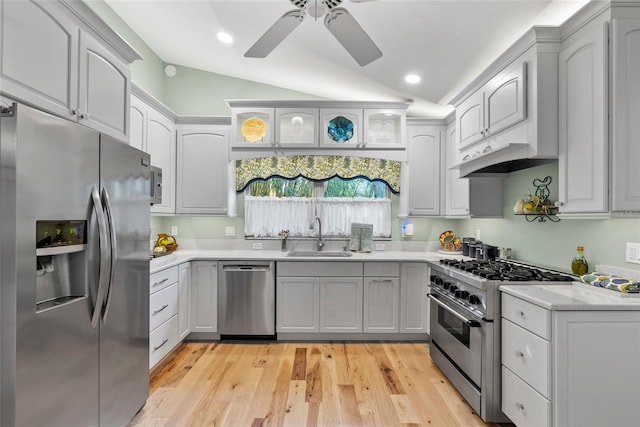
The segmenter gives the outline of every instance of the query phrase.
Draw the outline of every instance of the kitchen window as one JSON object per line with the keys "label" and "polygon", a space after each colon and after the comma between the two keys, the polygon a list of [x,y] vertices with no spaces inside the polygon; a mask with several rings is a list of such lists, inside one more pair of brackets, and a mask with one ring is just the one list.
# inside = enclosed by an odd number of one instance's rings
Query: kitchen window
{"label": "kitchen window", "polygon": [[280,230],[287,229],[291,238],[308,238],[316,236],[316,231],[310,228],[314,216],[320,217],[323,227],[323,237],[349,238],[352,223],[364,223],[373,224],[374,238],[391,238],[391,193],[397,193],[399,189],[392,187],[376,170],[382,169],[386,176],[392,175],[391,181],[399,180],[399,163],[397,167],[397,174],[392,173],[396,162],[373,159],[363,164],[359,160],[352,163],[351,158],[332,156],[330,160],[317,158],[323,156],[294,156],[293,162],[284,158],[258,159],[238,161],[237,169],[238,191],[245,192],[245,236],[251,238],[277,238]]}

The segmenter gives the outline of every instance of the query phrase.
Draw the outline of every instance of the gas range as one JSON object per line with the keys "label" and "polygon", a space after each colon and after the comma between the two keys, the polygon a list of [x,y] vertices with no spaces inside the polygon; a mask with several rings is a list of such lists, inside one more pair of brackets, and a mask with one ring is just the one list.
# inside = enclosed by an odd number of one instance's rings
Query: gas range
{"label": "gas range", "polygon": [[431,344],[430,349],[432,359],[485,422],[509,422],[500,409],[501,372],[500,367],[501,308],[499,284],[535,284],[558,285],[576,280],[575,276],[519,262],[503,259],[492,261],[461,259],[444,259],[437,263],[430,263],[431,270],[429,299],[430,303]]}

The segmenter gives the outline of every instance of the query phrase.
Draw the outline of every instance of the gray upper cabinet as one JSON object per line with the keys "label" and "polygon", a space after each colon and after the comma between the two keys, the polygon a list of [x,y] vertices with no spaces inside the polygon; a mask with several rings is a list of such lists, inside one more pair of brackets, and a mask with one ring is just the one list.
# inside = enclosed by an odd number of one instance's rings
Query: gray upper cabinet
{"label": "gray upper cabinet", "polygon": [[362,109],[358,108],[320,108],[320,116],[322,131],[320,141],[320,146],[336,149],[360,148],[363,147],[362,127]]}
{"label": "gray upper cabinet", "polygon": [[[128,64],[140,56],[104,25],[87,6],[80,2],[38,2],[26,0],[22,1],[7,1],[2,3],[2,57],[0,75],[3,83],[0,89],[4,94],[70,120],[78,122],[126,142],[128,137],[130,74]],[[88,29],[97,27],[109,33],[99,35]],[[90,21],[91,26],[79,20],[79,15]],[[101,37],[110,39],[108,45]]]}
{"label": "gray upper cabinet", "polygon": [[640,39],[640,17],[633,19],[613,19],[612,26],[612,105],[612,136],[613,140],[612,157],[612,211],[631,211],[640,212],[640,167],[640,106]]}
{"label": "gray upper cabinet", "polygon": [[465,178],[459,178],[459,170],[455,169],[450,169],[450,167],[455,165],[457,156],[456,141],[456,132],[455,123],[451,123],[447,128],[446,132],[445,151],[445,163],[446,167],[445,176],[445,189],[446,193],[445,202],[445,212],[446,216],[467,216],[470,214],[469,209],[469,179]]}
{"label": "gray upper cabinet", "polygon": [[275,145],[279,147],[316,147],[318,139],[318,123],[319,119],[318,114],[318,109],[314,108],[275,108],[275,115],[276,130]]}
{"label": "gray upper cabinet", "polygon": [[177,125],[177,165],[176,212],[194,214],[226,214],[228,205],[229,137],[229,127],[222,125]]}
{"label": "gray upper cabinet", "polygon": [[407,129],[407,144],[408,156],[410,160],[406,166],[409,168],[408,190],[409,216],[437,216],[441,214],[441,187],[444,183],[441,177],[441,146],[445,130],[444,126],[409,125]]}
{"label": "gray upper cabinet", "polygon": [[526,118],[526,75],[527,63],[522,61],[516,61],[504,70],[487,82],[484,86],[473,93],[456,108],[456,127],[459,133],[458,148],[462,150],[509,127],[514,125]]}
{"label": "gray upper cabinet", "polygon": [[559,87],[560,124],[559,147],[559,205],[560,213],[608,213],[608,155],[609,151],[608,136],[608,85],[607,81],[608,55],[608,24],[604,22],[583,30],[564,42],[559,58]]}
{"label": "gray upper cabinet", "polygon": [[136,96],[131,96],[130,116],[131,120],[130,131],[131,135],[130,145],[150,154],[151,158],[151,164],[162,169],[162,203],[151,206],[151,213],[159,213],[164,214],[176,212],[176,128],[173,117],[166,115],[167,111],[161,112],[158,108],[165,108],[158,105],[153,106]]}
{"label": "gray upper cabinet", "polygon": [[275,144],[274,108],[270,107],[244,107],[238,108],[232,107],[231,140],[231,146],[238,148],[273,148]]}
{"label": "gray upper cabinet", "polygon": [[380,148],[383,149],[397,149],[404,148],[406,144],[406,111],[403,109],[363,109],[363,146],[370,149]]}

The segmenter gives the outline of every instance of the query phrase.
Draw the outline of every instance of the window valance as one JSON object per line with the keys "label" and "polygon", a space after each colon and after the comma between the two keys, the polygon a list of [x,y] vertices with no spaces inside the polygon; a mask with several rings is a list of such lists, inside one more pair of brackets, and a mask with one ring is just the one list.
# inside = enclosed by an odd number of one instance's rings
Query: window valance
{"label": "window valance", "polygon": [[339,156],[296,155],[298,156],[272,157],[240,160],[236,161],[236,191],[241,192],[253,181],[267,179],[274,176],[290,179],[294,179],[301,176],[310,180],[321,181],[337,176],[344,179],[361,178],[384,182],[394,194],[400,193],[400,178],[401,162],[381,159]]}

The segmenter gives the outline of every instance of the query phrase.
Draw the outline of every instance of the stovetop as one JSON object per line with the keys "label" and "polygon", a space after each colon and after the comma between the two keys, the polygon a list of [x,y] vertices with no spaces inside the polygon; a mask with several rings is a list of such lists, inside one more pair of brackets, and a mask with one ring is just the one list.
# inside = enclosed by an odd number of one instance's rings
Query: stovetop
{"label": "stovetop", "polygon": [[503,260],[486,261],[482,260],[468,260],[444,259],[439,263],[454,269],[464,271],[488,280],[516,282],[526,281],[529,282],[555,282],[574,281],[573,277],[563,273],[511,261]]}

